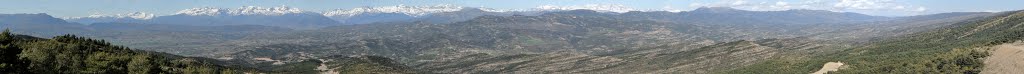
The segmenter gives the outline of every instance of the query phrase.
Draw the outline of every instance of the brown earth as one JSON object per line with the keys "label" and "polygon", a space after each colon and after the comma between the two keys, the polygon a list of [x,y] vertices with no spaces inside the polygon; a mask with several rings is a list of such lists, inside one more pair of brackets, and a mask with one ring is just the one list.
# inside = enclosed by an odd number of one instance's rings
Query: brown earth
{"label": "brown earth", "polygon": [[982,74],[1024,74],[1024,43],[1020,42],[1010,43],[998,45],[993,47],[993,50],[988,51],[992,54],[984,59],[985,66],[983,69]]}

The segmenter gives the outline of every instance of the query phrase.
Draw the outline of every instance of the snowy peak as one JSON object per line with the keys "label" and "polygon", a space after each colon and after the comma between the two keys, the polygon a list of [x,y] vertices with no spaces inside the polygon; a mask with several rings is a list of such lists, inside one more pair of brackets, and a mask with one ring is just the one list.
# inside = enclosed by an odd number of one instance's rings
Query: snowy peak
{"label": "snowy peak", "polygon": [[202,8],[194,8],[182,10],[177,12],[176,14],[194,15],[218,15],[220,14],[222,9],[210,7],[206,7]]}
{"label": "snowy peak", "polygon": [[228,10],[229,14],[233,14],[250,15],[262,14],[271,15],[281,15],[291,13],[302,13],[303,11],[296,8],[286,7],[288,6],[283,6],[268,8],[252,6],[244,6],[246,7],[242,7],[235,10]]}
{"label": "snowy peak", "polygon": [[94,14],[89,16],[83,17],[75,17],[65,18],[68,19],[75,19],[92,18],[124,18],[139,19],[144,20],[151,19],[157,16],[154,14],[142,12],[131,12],[133,13],[119,14],[110,15],[98,14]]}
{"label": "snowy peak", "polygon": [[347,10],[341,9],[330,11],[324,12],[323,15],[328,16],[352,16],[360,14],[373,13],[399,13],[408,15],[413,16],[423,16],[423,15],[432,13],[449,12],[458,11],[464,8],[464,7],[454,5],[450,5],[444,4],[445,5],[423,6],[411,6],[399,5],[395,6],[375,7],[367,7],[355,8]]}
{"label": "snowy peak", "polygon": [[244,6],[234,9],[216,8],[212,7],[192,8],[179,11],[175,14],[183,15],[204,16],[229,15],[281,15],[295,13],[301,13],[305,12],[299,9],[285,6],[273,7],[268,7],[248,6]]}
{"label": "snowy peak", "polygon": [[134,13],[122,14],[118,14],[114,16],[123,17],[127,17],[139,19],[151,19],[156,16],[153,14],[141,12],[132,12]]}

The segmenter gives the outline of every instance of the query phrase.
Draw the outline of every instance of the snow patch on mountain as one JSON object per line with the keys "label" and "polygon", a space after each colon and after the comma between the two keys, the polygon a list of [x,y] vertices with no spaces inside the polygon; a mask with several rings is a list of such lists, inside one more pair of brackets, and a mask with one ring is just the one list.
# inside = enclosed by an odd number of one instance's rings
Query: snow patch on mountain
{"label": "snow patch on mountain", "polygon": [[297,8],[287,7],[288,6],[269,7],[247,6],[237,8],[233,9],[222,8],[208,7],[194,8],[182,10],[177,12],[176,14],[180,14],[196,16],[208,16],[229,15],[280,15],[296,13],[303,13],[305,12]]}
{"label": "snow patch on mountain", "polygon": [[[451,12],[458,11],[464,8],[465,7],[447,4],[441,4],[443,5],[425,6],[413,6],[399,5],[395,6],[373,7],[365,7],[349,9],[347,10],[343,9],[339,9],[331,11],[324,12],[323,15],[328,16],[353,16],[361,14],[378,13],[399,13],[408,15],[413,16],[421,16],[432,13]],[[491,9],[493,11],[497,11],[499,10],[495,10]]]}
{"label": "snow patch on mountain", "polygon": [[114,19],[126,18],[139,19],[144,20],[151,19],[157,16],[155,15],[150,13],[140,12],[131,12],[133,13],[120,14],[108,15],[98,14],[94,14],[89,16],[83,17],[67,17],[63,19],[75,19],[92,18],[116,18]]}
{"label": "snow patch on mountain", "polygon": [[508,12],[523,11],[527,11],[525,10],[517,10],[513,9],[507,10],[496,9],[490,8],[484,8],[480,7],[482,8],[476,8],[486,12]]}

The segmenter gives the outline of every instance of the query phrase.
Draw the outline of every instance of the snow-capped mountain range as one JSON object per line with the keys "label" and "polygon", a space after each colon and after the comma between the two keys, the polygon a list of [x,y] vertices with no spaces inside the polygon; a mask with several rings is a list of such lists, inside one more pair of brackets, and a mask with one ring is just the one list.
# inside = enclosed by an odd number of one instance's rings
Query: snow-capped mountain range
{"label": "snow-capped mountain range", "polygon": [[305,13],[314,13],[312,12],[305,12],[297,8],[287,7],[288,6],[270,7],[266,7],[248,6],[245,6],[234,9],[218,8],[211,7],[195,8],[194,8],[182,10],[177,12],[176,14],[179,15],[190,15],[197,16],[201,15],[206,16],[215,16],[236,15],[282,15],[286,14]]}
{"label": "snow-capped mountain range", "polygon": [[142,12],[131,12],[133,13],[120,14],[108,15],[98,14],[94,14],[89,16],[83,17],[73,17],[63,18],[66,19],[73,19],[90,18],[125,18],[142,19],[151,19],[154,17],[156,17],[156,15],[154,14]]}
{"label": "snow-capped mountain range", "polygon": [[340,25],[342,24],[330,18],[318,13],[305,11],[295,8],[285,6],[271,7],[245,6],[233,9],[229,8],[216,8],[212,7],[194,8],[182,10],[173,15],[161,16],[149,20],[145,23],[160,24],[189,25],[205,26],[226,25],[256,25],[273,26],[300,29],[312,29],[320,27],[336,25]]}
{"label": "snow-capped mountain range", "polygon": [[[208,7],[193,8],[181,10],[176,13],[171,15],[180,15],[203,16],[227,16],[250,15],[265,15],[278,16],[286,14],[308,13],[315,14],[320,14],[315,12],[307,12],[299,9],[286,6],[272,7],[245,6],[233,9],[224,8]],[[143,12],[131,12],[133,13],[117,14],[94,14],[89,16],[81,17],[66,17],[62,19],[74,20],[85,19],[126,19],[147,20],[158,17],[161,17],[154,14]],[[161,15],[164,16],[171,16],[169,15]]]}
{"label": "snow-capped mountain range", "polygon": [[[484,11],[491,12],[529,11],[553,11],[568,10],[585,9],[598,11],[617,12],[640,11],[640,10],[620,5],[592,5],[570,6],[559,6],[549,5],[539,6],[532,9],[503,9],[505,10],[479,7],[468,7],[446,4],[440,4],[442,5],[420,6],[413,6],[401,5],[393,6],[371,7],[363,7],[348,9],[338,9],[320,12],[319,13],[325,16],[353,16],[362,14],[383,13],[397,13],[412,16],[422,16],[434,13],[452,12],[461,10],[465,8],[476,8]],[[281,15],[295,13],[318,13],[316,12],[304,11],[300,9],[286,6],[270,7],[248,6],[245,6],[232,9],[227,8],[205,7],[193,8],[181,10],[171,15],[196,15],[215,16],[238,15]],[[132,12],[134,13],[108,15],[98,14],[82,17],[66,17],[63,19],[97,18],[107,18],[111,17],[118,18],[150,19],[158,16],[157,15],[143,12]]]}
{"label": "snow-capped mountain range", "polygon": [[91,24],[89,23],[109,22],[140,22],[144,20],[148,20],[157,17],[155,14],[148,13],[142,12],[134,12],[130,13],[122,14],[106,15],[96,14],[84,17],[70,17],[62,18],[69,21],[71,21],[80,23]]}
{"label": "snow-capped mountain range", "polygon": [[326,16],[353,16],[361,14],[380,13],[398,13],[413,16],[422,16],[426,14],[432,13],[449,12],[458,11],[466,7],[464,7],[452,5],[446,5],[424,6],[411,6],[400,5],[396,6],[374,7],[364,7],[349,9],[338,9],[330,11],[322,12]]}
{"label": "snow-capped mountain range", "polygon": [[[450,21],[448,20],[438,20],[436,19],[452,18],[456,20],[461,19],[466,19],[477,16],[492,15],[521,14],[521,12],[533,12],[556,11],[583,9],[587,9],[606,12],[615,12],[620,13],[637,10],[620,5],[596,5],[574,6],[554,6],[548,5],[530,9],[512,9],[502,10],[479,7],[467,7],[443,4],[444,5],[416,6],[409,6],[403,5],[375,7],[363,7],[347,9],[338,9],[320,12],[305,11],[298,8],[284,6],[270,7],[246,6],[235,8],[225,8],[207,7],[191,8],[182,10],[170,15],[159,15],[141,12],[136,12],[124,14],[104,15],[92,15],[84,17],[67,17],[63,19],[84,24],[108,22],[166,24],[191,25],[240,25],[244,24],[253,25],[260,25],[279,26],[288,25],[323,26],[347,24],[363,24],[379,22],[404,21],[414,21],[418,19],[434,19],[430,21]],[[431,14],[446,13],[442,15],[433,15]],[[471,15],[460,15],[462,14],[473,14]],[[289,28],[295,26],[285,26]]]}

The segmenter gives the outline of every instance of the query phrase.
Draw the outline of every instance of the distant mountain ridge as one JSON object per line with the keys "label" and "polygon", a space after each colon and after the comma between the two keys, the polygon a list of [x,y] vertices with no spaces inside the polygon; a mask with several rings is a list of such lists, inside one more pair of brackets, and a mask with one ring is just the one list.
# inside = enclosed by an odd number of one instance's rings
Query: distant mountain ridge
{"label": "distant mountain ridge", "polygon": [[73,23],[66,21],[62,19],[54,18],[54,17],[44,13],[37,13],[35,14],[0,14],[0,28],[11,29],[17,32],[23,32],[32,33],[29,35],[44,36],[48,37],[50,36],[54,36],[62,34],[75,33],[79,33],[88,32],[89,28],[84,28],[85,25],[82,25],[77,23]]}
{"label": "distant mountain ridge", "polygon": [[100,23],[111,22],[145,22],[145,20],[148,20],[153,18],[157,16],[156,15],[148,13],[142,12],[134,12],[125,14],[105,15],[92,15],[85,17],[74,17],[62,18],[66,20],[84,24]]}
{"label": "distant mountain ridge", "polygon": [[178,14],[153,18],[150,22],[157,24],[166,24],[210,26],[221,25],[260,25],[284,27],[302,29],[312,29],[320,27],[335,25],[341,24],[317,13],[303,11],[296,8],[286,7],[286,6],[266,8],[264,7],[247,6],[234,9],[212,8],[195,8],[179,11]]}
{"label": "distant mountain ridge", "polygon": [[837,12],[821,10],[814,10],[796,9],[781,11],[752,11],[742,10],[725,7],[702,7],[692,11],[680,12],[681,18],[677,21],[696,22],[703,22],[707,23],[714,22],[720,22],[736,20],[746,20],[744,21],[735,21],[738,22],[753,22],[776,21],[782,21],[779,23],[760,23],[763,24],[808,24],[831,23],[863,22],[868,21],[877,21],[890,19],[889,17],[877,16],[873,16],[864,14],[848,12]]}
{"label": "distant mountain ridge", "polygon": [[[69,17],[64,19],[71,21],[85,24],[110,22],[127,23],[171,24],[176,25],[210,26],[225,25],[260,25],[284,27],[302,29],[312,29],[322,27],[340,25],[363,24],[382,22],[414,21],[427,18],[442,18],[469,19],[466,17],[475,17],[481,15],[473,15],[450,17],[454,15],[446,15],[447,17],[435,17],[429,15],[435,13],[443,13],[458,12],[455,14],[474,14],[487,13],[487,15],[499,15],[498,12],[491,9],[481,8],[475,8],[446,5],[441,5],[437,6],[403,6],[381,7],[369,7],[346,10],[341,9],[324,12],[322,13],[305,11],[298,9],[285,6],[273,7],[266,7],[246,6],[232,9],[207,7],[184,9],[172,15],[154,16],[150,14],[139,12],[125,14],[109,15],[96,15],[85,17]],[[430,19],[446,22],[450,20]],[[462,11],[464,10],[474,10],[472,11]]]}
{"label": "distant mountain ridge", "polygon": [[459,6],[449,5],[423,6],[409,6],[399,5],[397,6],[375,7],[367,7],[355,8],[346,10],[344,9],[340,9],[324,12],[323,11],[323,15],[330,17],[335,20],[347,24],[366,24],[378,22],[399,21],[413,21],[414,19],[423,17],[434,13],[438,13],[453,12],[460,11],[466,9],[477,9],[475,8],[463,7]]}
{"label": "distant mountain ridge", "polygon": [[469,8],[468,7],[464,7],[452,5],[447,5],[425,6],[411,6],[400,5],[396,6],[374,7],[364,7],[349,9],[338,9],[330,11],[322,12],[326,16],[352,16],[362,14],[386,13],[396,13],[408,15],[413,16],[421,16],[432,13],[451,12],[458,11],[465,8]]}
{"label": "distant mountain ridge", "polygon": [[[488,15],[499,16],[524,15],[537,15],[550,12],[562,12],[576,10],[590,10],[592,9],[572,8],[539,8],[532,10],[518,10],[514,11],[500,10],[478,7],[466,7],[450,5],[420,6],[409,6],[400,5],[396,6],[374,7],[365,7],[349,9],[339,9],[321,12],[304,11],[297,8],[293,8],[285,6],[269,7],[245,6],[233,9],[223,8],[204,7],[181,10],[172,15],[155,16],[151,14],[139,12],[125,14],[109,15],[96,15],[85,17],[70,17],[65,19],[71,21],[85,24],[109,22],[132,23],[166,24],[183,25],[260,25],[284,27],[300,29],[311,29],[329,26],[344,25],[365,24],[387,22],[415,22],[417,21],[439,23],[451,23],[470,19],[475,17]],[[628,12],[618,11],[612,12],[607,9],[595,9],[598,13],[630,15],[638,15],[639,19],[645,18],[652,19],[656,18],[665,21],[673,21],[699,23],[705,23],[722,24],[717,22],[728,20],[742,20],[763,22],[764,21],[790,21],[783,23],[758,23],[761,24],[787,24],[800,23],[804,24],[819,23],[828,23],[854,21],[875,21],[881,18],[883,19],[888,17],[875,16],[846,12],[836,12],[820,10],[804,10],[800,9],[781,11],[752,11],[735,9],[727,7],[702,7],[691,11],[676,12],[658,11],[638,11],[632,10]],[[750,24],[742,21],[737,21],[737,23],[727,23],[730,24]],[[659,12],[675,13],[673,14],[663,14]]]}

